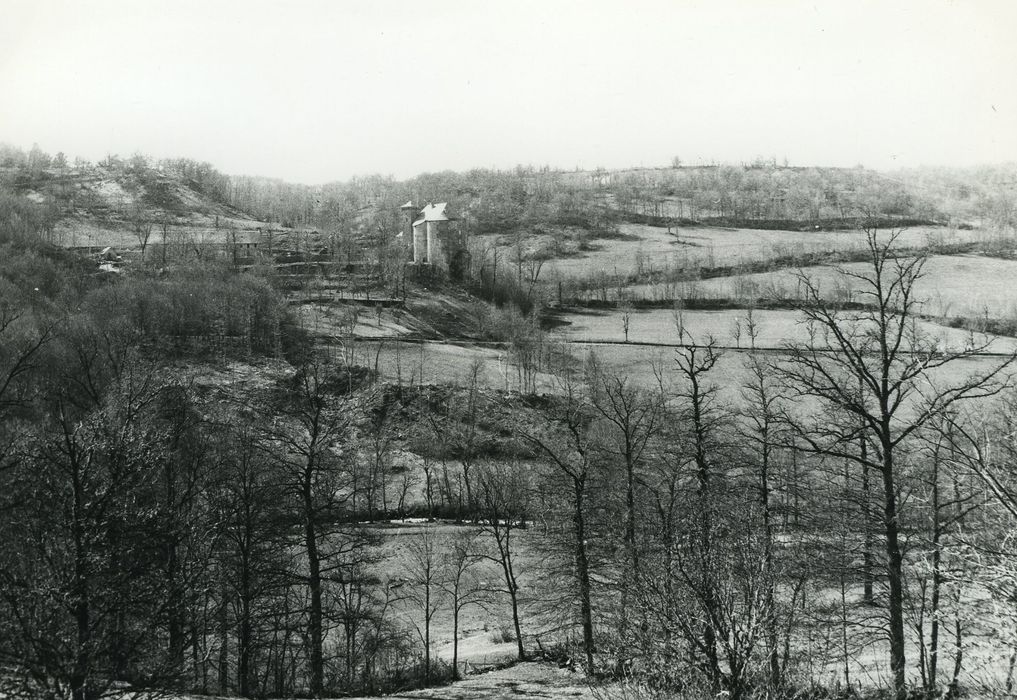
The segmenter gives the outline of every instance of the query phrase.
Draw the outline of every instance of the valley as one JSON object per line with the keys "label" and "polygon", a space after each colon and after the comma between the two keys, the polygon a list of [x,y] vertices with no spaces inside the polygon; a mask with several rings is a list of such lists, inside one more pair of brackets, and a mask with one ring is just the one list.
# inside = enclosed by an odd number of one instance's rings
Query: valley
{"label": "valley", "polygon": [[[402,182],[378,178],[311,188],[223,175],[204,163],[137,159],[31,171],[9,159],[0,163],[3,192],[0,412],[5,507],[20,518],[7,551],[6,606],[36,604],[36,584],[53,597],[87,583],[96,623],[88,625],[95,688],[114,689],[113,676],[184,692],[271,696],[385,694],[395,697],[498,697],[514,695],[625,697],[655,683],[703,697],[711,686],[733,694],[821,686],[831,693],[873,692],[892,683],[899,654],[908,685],[929,684],[929,653],[964,657],[951,681],[980,692],[1009,682],[1000,652],[1013,642],[1006,554],[986,552],[1006,531],[1008,446],[990,448],[990,433],[1010,430],[1017,319],[1013,228],[979,212],[912,197],[907,208],[883,201],[897,186],[875,173],[832,169],[678,168],[605,174],[526,171],[433,174]],[[17,637],[31,663],[21,683],[76,683],[70,619],[48,606],[53,627]],[[765,212],[737,181],[780,181],[787,191],[836,191],[836,205]],[[903,498],[897,554],[884,548],[886,493]],[[699,191],[677,195],[685,182],[707,191],[727,182],[722,209],[709,209]],[[62,644],[55,657],[31,651],[51,638]],[[883,460],[887,446],[902,460],[894,477]],[[942,502],[978,504],[948,516]],[[673,666],[682,673],[664,679],[653,670]],[[882,492],[876,473],[896,479]],[[121,561],[138,560],[127,579]]]}

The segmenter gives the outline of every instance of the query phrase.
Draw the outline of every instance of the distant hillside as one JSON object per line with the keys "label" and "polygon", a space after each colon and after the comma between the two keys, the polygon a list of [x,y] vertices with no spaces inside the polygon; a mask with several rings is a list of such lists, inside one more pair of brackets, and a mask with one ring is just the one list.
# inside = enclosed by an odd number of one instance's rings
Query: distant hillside
{"label": "distant hillside", "polygon": [[72,167],[49,167],[29,169],[0,165],[0,181],[41,208],[50,222],[49,239],[56,245],[69,248],[99,247],[136,248],[145,243],[171,239],[179,241],[201,241],[229,230],[245,235],[270,226],[239,209],[216,199],[195,181],[170,168],[113,163]]}
{"label": "distant hillside", "polygon": [[36,203],[53,244],[75,249],[112,247],[140,251],[147,246],[190,248],[192,257],[206,244],[269,242],[269,247],[321,253],[347,263],[396,255],[393,238],[401,229],[400,204],[449,201],[467,233],[478,240],[493,235],[486,249],[512,249],[517,262],[567,256],[590,247],[593,240],[618,238],[620,225],[641,224],[666,228],[697,226],[802,231],[855,229],[864,218],[885,225],[940,225],[1007,228],[1013,226],[1015,168],[921,169],[886,175],[862,168],[791,167],[763,161],[749,164],[571,171],[519,167],[505,171],[477,169],[466,172],[425,173],[404,181],[374,175],[318,186],[294,184],[268,178],[226,175],[207,163],[182,158],[153,162],[139,154],[126,159],[111,156],[96,164],[49,155],[37,147],[28,152],[0,145],[0,185]]}

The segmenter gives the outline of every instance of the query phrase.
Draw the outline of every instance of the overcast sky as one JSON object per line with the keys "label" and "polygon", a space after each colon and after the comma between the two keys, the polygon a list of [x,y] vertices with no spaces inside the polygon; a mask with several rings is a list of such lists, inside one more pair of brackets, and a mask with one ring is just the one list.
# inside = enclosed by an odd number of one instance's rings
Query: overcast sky
{"label": "overcast sky", "polygon": [[566,168],[668,165],[676,155],[686,162],[742,162],[766,155],[798,165],[864,165],[880,169],[921,164],[969,164],[1017,160],[1017,3],[1010,0],[889,2],[766,0],[734,0],[440,1],[173,1],[0,0],[0,141],[97,159],[109,153],[190,157],[211,162],[226,173],[267,175],[313,184],[372,172],[405,177],[425,171],[532,164]]}

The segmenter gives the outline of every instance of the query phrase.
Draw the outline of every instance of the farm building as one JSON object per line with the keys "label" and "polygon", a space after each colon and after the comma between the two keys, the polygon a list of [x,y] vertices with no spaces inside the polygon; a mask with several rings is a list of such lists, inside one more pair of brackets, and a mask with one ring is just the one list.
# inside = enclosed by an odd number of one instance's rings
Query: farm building
{"label": "farm building", "polygon": [[412,265],[427,265],[447,272],[454,277],[459,277],[465,269],[467,258],[466,248],[459,231],[454,225],[456,218],[446,202],[435,204],[429,203],[421,209],[409,201],[400,208],[403,213],[403,228],[399,235],[403,240]]}
{"label": "farm building", "polygon": [[262,235],[261,229],[254,231],[231,232],[227,237],[225,246],[228,253],[236,258],[253,258],[257,254]]}

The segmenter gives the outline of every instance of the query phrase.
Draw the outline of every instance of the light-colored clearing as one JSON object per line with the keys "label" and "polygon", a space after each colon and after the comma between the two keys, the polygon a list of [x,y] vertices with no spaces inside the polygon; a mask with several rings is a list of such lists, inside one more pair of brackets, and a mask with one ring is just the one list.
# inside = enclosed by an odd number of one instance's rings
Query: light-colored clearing
{"label": "light-colored clearing", "polygon": [[[717,311],[683,310],[680,317],[687,333],[698,343],[706,343],[711,336],[717,345],[748,349],[752,346],[748,324],[748,313],[745,308]],[[788,310],[756,310],[752,313],[757,333],[755,344],[756,348],[778,349],[788,342],[802,343],[809,340],[809,328],[799,312]],[[562,317],[571,324],[558,331],[568,340],[624,342],[623,311],[612,310],[569,314]],[[629,317],[629,341],[635,343],[660,343],[677,344],[679,340],[675,311],[663,309],[632,311]],[[920,320],[917,327],[930,339],[937,341],[941,348],[959,350],[968,346],[972,336],[965,330],[943,326]],[[997,352],[1010,352],[1017,348],[1017,339],[995,337],[990,350]],[[989,337],[979,333],[975,338],[976,344]],[[828,345],[819,338],[820,346]]]}
{"label": "light-colored clearing", "polygon": [[[860,231],[810,232],[695,227],[674,229],[670,235],[667,229],[638,224],[622,224],[619,228],[626,240],[608,239],[593,242],[599,248],[576,257],[549,261],[542,276],[546,279],[582,277],[599,272],[626,274],[636,270],[638,258],[642,257],[645,265],[658,269],[668,265],[679,268],[693,266],[707,267],[730,266],[785,256],[848,250],[861,250],[865,244],[864,232]],[[984,234],[976,230],[967,231],[932,227],[914,227],[899,233],[898,245],[910,247],[926,246],[931,243],[946,244],[980,239]],[[890,231],[882,231],[881,236],[888,236]]]}
{"label": "light-colored clearing", "polygon": [[[939,316],[979,316],[986,313],[994,317],[1017,315],[1017,261],[971,255],[931,256],[925,263],[923,274],[915,284],[916,298],[924,302],[924,311]],[[735,297],[754,290],[759,296],[776,296],[795,297],[799,291],[798,270],[786,269],[770,272],[706,280],[695,283],[703,294],[709,297]],[[826,298],[844,297],[847,291],[860,289],[859,282],[841,274],[835,266],[817,266],[801,269],[803,273],[818,282]],[[868,272],[864,263],[852,263],[840,267],[855,274]],[[854,299],[864,301],[863,297],[854,294]]]}

